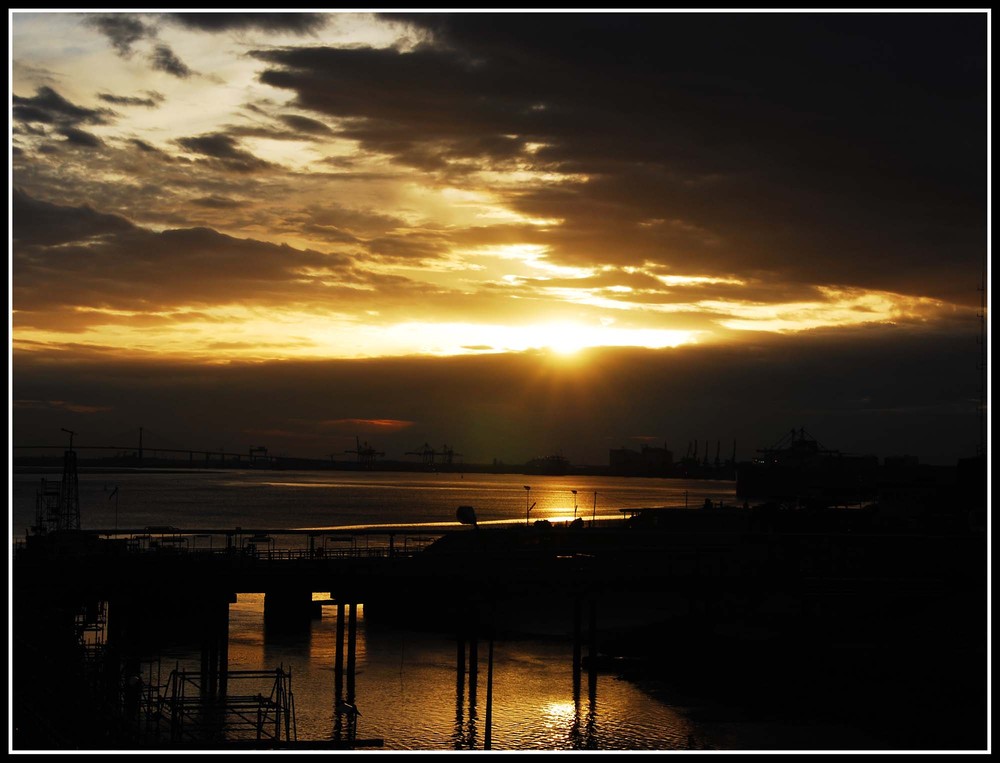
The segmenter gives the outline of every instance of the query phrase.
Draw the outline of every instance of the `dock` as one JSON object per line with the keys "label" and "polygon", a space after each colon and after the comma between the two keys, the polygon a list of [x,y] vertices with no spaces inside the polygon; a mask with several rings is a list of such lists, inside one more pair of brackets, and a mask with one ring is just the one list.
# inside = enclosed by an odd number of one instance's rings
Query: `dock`
{"label": "dock", "polygon": [[[730,508],[711,510],[631,510],[622,520],[590,526],[523,525],[493,528],[472,527],[408,534],[407,528],[342,534],[351,543],[322,546],[325,530],[140,528],[126,531],[69,531],[31,538],[16,550],[13,567],[15,678],[24,690],[27,675],[43,676],[48,668],[32,654],[77,654],[81,630],[102,623],[101,675],[116,677],[102,687],[102,701],[121,708],[125,694],[116,676],[176,627],[199,634],[202,654],[195,701],[225,707],[239,678],[228,666],[228,609],[239,593],[264,593],[264,620],[292,628],[306,625],[321,607],[337,608],[337,649],[333,664],[338,699],[353,707],[355,621],[359,605],[367,618],[387,623],[422,621],[437,632],[453,635],[462,647],[457,666],[474,662],[478,641],[527,628],[536,612],[563,618],[574,643],[574,671],[595,671],[615,664],[656,673],[662,655],[683,650],[705,676],[714,671],[758,682],[763,665],[793,664],[820,649],[831,666],[849,666],[855,652],[839,652],[840,644],[862,640],[884,663],[900,670],[921,654],[915,632],[949,654],[957,690],[975,686],[985,661],[986,537],[956,520],[900,533],[862,511],[772,512]],[[349,737],[350,715],[340,739],[300,742],[290,732],[274,730],[289,711],[273,708],[277,721],[251,739],[186,739],[177,730],[183,711],[161,700],[161,708],[173,708],[147,746],[180,749],[203,743],[230,749],[333,749],[379,742]],[[165,540],[207,536],[224,539],[209,546]],[[329,591],[327,600],[313,601],[314,591]],[[745,660],[748,647],[758,658]],[[744,642],[739,634],[759,634]]]}

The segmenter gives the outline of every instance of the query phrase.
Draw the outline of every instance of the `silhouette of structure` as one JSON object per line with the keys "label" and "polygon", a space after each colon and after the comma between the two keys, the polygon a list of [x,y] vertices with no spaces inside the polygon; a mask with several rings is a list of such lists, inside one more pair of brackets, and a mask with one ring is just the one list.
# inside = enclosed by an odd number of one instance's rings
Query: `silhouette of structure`
{"label": "silhouette of structure", "polygon": [[850,455],[826,448],[802,428],[791,430],[770,447],[758,450],[761,455],[752,462],[741,464],[737,471],[737,498],[767,500],[815,507],[838,506],[860,506],[874,499],[879,463],[875,455]]}
{"label": "silhouette of structure", "polygon": [[66,429],[61,429],[70,435],[69,449],[64,452],[62,477],[59,486],[51,485],[43,477],[36,497],[36,519],[33,532],[40,534],[80,530],[79,482],[76,453],[73,447],[73,438],[76,433]]}
{"label": "silhouette of structure", "polygon": [[[405,452],[405,455],[419,455],[424,466],[429,468],[434,466],[438,463],[449,466],[453,465],[455,456],[462,457],[462,453],[457,453],[445,443],[440,451],[432,447],[429,443],[425,442],[423,446],[417,450]],[[441,458],[440,462],[435,460]]]}
{"label": "silhouette of structure", "polygon": [[629,475],[658,476],[666,476],[671,470],[673,466],[673,453],[665,447],[655,447],[643,444],[639,452],[623,447],[619,449],[613,449],[609,451],[609,466],[614,474]]}
{"label": "silhouette of structure", "polygon": [[375,450],[367,441],[362,445],[359,439],[356,437],[356,449],[344,451],[347,453],[353,453],[357,455],[358,465],[363,469],[374,469],[378,457],[383,457],[386,453]]}

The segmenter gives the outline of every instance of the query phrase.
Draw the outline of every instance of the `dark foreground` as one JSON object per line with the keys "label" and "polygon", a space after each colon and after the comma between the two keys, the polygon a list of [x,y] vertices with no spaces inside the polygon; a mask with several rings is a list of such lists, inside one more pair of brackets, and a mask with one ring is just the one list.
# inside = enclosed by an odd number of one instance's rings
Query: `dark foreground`
{"label": "dark foreground", "polygon": [[[126,553],[120,545],[81,534],[68,538],[46,537],[19,551],[14,560],[13,750],[144,749],[154,746],[138,729],[129,706],[129,665],[170,639],[178,628],[205,634],[205,665],[224,672],[224,613],[235,592],[265,590],[283,619],[303,616],[292,604],[300,593],[327,589],[338,602],[364,602],[366,618],[383,627],[410,621],[418,608],[428,628],[446,634],[491,634],[498,639],[518,637],[559,608],[574,613],[582,670],[612,671],[665,696],[746,720],[835,719],[865,730],[885,750],[985,750],[987,742],[987,550],[985,534],[960,515],[943,515],[902,526],[863,510],[802,511],[766,507],[750,510],[647,510],[616,527],[463,528],[415,555],[332,560],[313,558],[279,561],[228,553],[200,554]],[[99,610],[107,613],[105,640],[87,644],[88,617]],[[180,750],[199,745],[160,737],[155,746]],[[275,740],[229,746],[290,747]],[[204,748],[228,747],[225,742],[205,742]]]}

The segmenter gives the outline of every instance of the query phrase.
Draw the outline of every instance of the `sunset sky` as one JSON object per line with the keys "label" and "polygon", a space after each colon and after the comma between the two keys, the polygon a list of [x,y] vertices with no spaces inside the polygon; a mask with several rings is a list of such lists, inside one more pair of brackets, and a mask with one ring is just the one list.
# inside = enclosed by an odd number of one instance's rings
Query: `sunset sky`
{"label": "sunset sky", "polygon": [[556,452],[576,463],[606,463],[608,448],[666,444],[679,457],[694,438],[748,458],[793,427],[804,427],[828,447],[947,463],[977,451],[981,293],[988,260],[988,14],[920,13],[91,13],[12,11],[11,24],[11,403],[13,444],[63,443],[62,427],[77,431],[80,445],[134,438],[142,425],[160,445],[322,457],[354,447],[356,436],[396,459],[426,443],[452,446],[468,462],[516,462]]}

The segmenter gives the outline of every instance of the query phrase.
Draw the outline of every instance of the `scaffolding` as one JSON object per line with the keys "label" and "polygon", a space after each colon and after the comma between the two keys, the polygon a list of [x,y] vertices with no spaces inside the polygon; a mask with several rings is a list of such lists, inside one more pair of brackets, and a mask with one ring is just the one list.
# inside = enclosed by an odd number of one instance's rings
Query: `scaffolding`
{"label": "scaffolding", "polygon": [[79,484],[77,466],[76,451],[70,450],[65,452],[62,478],[60,484],[53,484],[42,478],[36,497],[36,520],[32,530],[34,534],[43,534],[65,530],[80,530]]}
{"label": "scaffolding", "polygon": [[88,604],[77,611],[74,617],[77,640],[81,648],[85,664],[90,665],[100,662],[103,657],[106,643],[107,601],[95,601]]}
{"label": "scaffolding", "polygon": [[208,677],[200,672],[175,669],[170,673],[163,702],[163,715],[169,724],[171,743],[191,742],[195,743],[236,741],[253,742],[263,745],[276,745],[282,742],[298,741],[295,720],[294,696],[291,689],[291,671],[280,667],[272,670],[227,671],[227,695],[215,700],[208,698]]}

